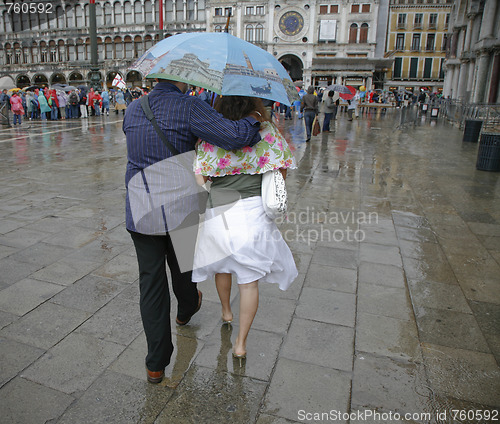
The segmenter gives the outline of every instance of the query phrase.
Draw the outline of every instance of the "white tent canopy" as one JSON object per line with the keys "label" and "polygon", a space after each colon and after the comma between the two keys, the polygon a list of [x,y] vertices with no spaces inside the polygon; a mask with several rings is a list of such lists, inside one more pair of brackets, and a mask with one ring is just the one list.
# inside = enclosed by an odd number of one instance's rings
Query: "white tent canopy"
{"label": "white tent canopy", "polygon": [[12,78],[8,76],[5,76],[0,78],[0,90],[6,89],[8,90],[12,88],[15,88],[16,86]]}

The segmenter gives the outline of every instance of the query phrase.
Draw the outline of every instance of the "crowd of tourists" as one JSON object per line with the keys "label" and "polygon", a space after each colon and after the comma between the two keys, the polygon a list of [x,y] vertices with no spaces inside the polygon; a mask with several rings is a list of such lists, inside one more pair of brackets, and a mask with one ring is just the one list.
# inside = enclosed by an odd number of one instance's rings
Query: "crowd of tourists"
{"label": "crowd of tourists", "polygon": [[82,86],[68,92],[62,89],[49,87],[26,90],[3,90],[0,94],[0,107],[3,115],[7,120],[8,125],[17,125],[21,126],[23,120],[40,120],[45,121],[49,120],[82,119],[92,116],[109,115],[111,110],[117,114],[121,111],[123,115],[127,107],[133,100],[142,96],[147,91],[142,89],[128,90],[114,89],[110,90],[104,89],[100,91]]}

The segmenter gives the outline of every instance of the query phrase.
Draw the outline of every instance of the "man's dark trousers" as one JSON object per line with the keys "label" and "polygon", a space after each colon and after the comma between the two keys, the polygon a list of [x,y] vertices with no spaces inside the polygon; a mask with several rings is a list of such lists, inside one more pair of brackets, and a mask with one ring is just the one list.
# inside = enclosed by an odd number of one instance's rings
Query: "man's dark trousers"
{"label": "man's dark trousers", "polygon": [[165,255],[169,266],[172,278],[172,285],[174,293],[178,301],[178,309],[177,316],[182,320],[189,317],[196,309],[198,305],[198,296],[197,285],[191,281],[192,271],[181,273],[179,267],[173,246],[169,235],[153,236],[130,232],[136,250],[139,267],[140,299],[140,311],[147,340],[148,352],[146,359],[146,366],[151,371],[161,371],[169,364],[173,349],[170,318],[170,296],[166,272]]}

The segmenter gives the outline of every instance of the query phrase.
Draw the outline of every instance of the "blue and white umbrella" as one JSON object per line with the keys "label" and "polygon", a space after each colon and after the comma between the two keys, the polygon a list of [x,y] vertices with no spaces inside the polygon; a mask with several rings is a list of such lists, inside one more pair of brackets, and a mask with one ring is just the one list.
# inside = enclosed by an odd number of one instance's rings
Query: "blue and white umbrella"
{"label": "blue and white umbrella", "polygon": [[172,36],[159,42],[151,48],[128,69],[140,72],[148,78],[166,79],[183,82],[210,90],[222,95],[233,95],[257,97],[276,101],[289,105],[298,99],[297,91],[293,82],[285,69],[275,57],[259,47],[226,33],[185,33]]}

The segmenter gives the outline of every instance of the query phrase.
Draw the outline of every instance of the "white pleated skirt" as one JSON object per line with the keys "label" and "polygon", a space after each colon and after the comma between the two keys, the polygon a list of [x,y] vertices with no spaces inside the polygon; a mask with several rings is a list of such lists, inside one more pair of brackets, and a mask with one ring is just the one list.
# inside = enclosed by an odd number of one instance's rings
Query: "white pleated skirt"
{"label": "white pleated skirt", "polygon": [[298,275],[297,269],[291,252],[274,222],[264,213],[261,196],[257,196],[239,200],[235,203],[207,210],[200,226],[195,253],[192,281],[196,283],[213,278],[216,273],[232,273],[239,285],[257,281],[277,284],[281,290],[286,290]]}

